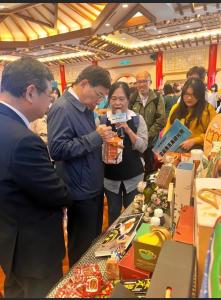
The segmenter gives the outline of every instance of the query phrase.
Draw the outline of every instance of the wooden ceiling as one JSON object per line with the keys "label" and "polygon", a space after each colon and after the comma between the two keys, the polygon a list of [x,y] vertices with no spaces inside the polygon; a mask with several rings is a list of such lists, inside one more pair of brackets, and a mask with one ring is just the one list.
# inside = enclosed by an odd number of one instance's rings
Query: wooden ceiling
{"label": "wooden ceiling", "polygon": [[114,57],[155,52],[181,48],[196,47],[220,42],[221,34],[221,8],[219,3],[93,3],[0,3],[0,62],[7,62],[23,55],[27,55],[38,58],[48,64],[68,63],[101,60]]}

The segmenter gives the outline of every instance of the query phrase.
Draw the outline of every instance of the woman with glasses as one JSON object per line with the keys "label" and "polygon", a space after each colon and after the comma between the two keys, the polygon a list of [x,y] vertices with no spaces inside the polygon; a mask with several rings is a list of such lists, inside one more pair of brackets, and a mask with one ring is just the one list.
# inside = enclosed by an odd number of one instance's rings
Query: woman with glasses
{"label": "woman with glasses", "polygon": [[[118,164],[105,164],[105,171],[104,186],[108,204],[108,222],[110,226],[121,213],[122,205],[126,208],[133,200],[137,192],[137,185],[139,181],[143,180],[144,174],[144,163],[141,158],[141,154],[146,150],[148,143],[148,136],[147,127],[143,117],[128,109],[130,94],[129,86],[124,82],[116,82],[110,88],[108,97],[110,108],[106,115],[101,117],[101,123],[112,127],[113,131],[117,132],[117,134],[123,138],[123,145],[124,145],[122,157],[122,161]],[[120,113],[126,114],[125,123],[120,123],[112,124],[113,114]]]}
{"label": "woman with glasses", "polygon": [[189,151],[193,148],[203,148],[204,138],[207,128],[210,122],[216,114],[215,110],[211,104],[206,101],[205,96],[205,86],[201,79],[195,78],[189,78],[185,83],[182,90],[180,102],[175,104],[172,108],[169,115],[166,126],[164,130],[164,135],[176,119],[180,120],[192,133],[192,136],[182,143],[180,146],[184,151]]}

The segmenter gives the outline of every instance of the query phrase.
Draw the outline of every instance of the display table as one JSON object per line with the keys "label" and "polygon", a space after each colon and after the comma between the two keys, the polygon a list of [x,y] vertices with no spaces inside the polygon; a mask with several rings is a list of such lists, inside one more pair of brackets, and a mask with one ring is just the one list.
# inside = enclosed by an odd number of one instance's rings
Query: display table
{"label": "display table", "polygon": [[[61,279],[54,287],[49,293],[46,298],[54,298],[56,293],[57,289],[63,286],[69,279],[72,275],[73,273],[73,269],[75,266],[79,266],[85,264],[93,263],[97,263],[98,264],[104,280],[107,280],[106,274],[105,269],[106,271],[106,263],[107,257],[95,257],[94,253],[97,248],[100,244],[106,232],[104,232],[96,239],[90,247],[79,260],[77,263],[72,266],[68,273],[61,278]],[[123,211],[120,217],[130,215],[132,212],[132,206],[131,204],[128,208]],[[111,226],[110,228],[113,227],[116,222],[117,224],[118,218]]]}

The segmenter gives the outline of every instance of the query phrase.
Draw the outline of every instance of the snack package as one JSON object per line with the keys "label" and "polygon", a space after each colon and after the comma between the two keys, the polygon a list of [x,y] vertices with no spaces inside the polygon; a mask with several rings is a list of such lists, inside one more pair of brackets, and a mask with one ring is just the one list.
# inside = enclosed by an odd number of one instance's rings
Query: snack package
{"label": "snack package", "polygon": [[102,154],[103,162],[107,164],[118,164],[122,161],[123,145],[123,139],[122,139],[117,136],[115,136],[107,142],[103,143]]}
{"label": "snack package", "polygon": [[181,159],[181,153],[175,152],[167,152],[163,157],[163,163],[166,164],[170,163],[174,165],[175,166],[177,166],[179,163]]}
{"label": "snack package", "polygon": [[73,273],[71,277],[62,287],[58,288],[58,289],[54,297],[57,298],[92,298],[100,292],[102,288],[103,284],[102,274],[101,273],[98,265],[96,264],[90,264],[86,265],[78,266],[73,269]]}

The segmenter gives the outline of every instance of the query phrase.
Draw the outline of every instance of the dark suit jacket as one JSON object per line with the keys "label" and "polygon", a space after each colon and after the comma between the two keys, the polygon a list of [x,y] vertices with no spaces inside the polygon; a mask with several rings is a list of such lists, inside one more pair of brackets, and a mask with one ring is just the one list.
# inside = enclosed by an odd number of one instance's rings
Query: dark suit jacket
{"label": "dark suit jacket", "polygon": [[28,129],[21,118],[12,110],[0,102],[0,202],[0,264],[7,275],[12,270],[18,276],[41,278],[50,275],[53,271],[53,267],[59,264],[64,256],[65,252],[62,221],[62,207],[71,205],[71,201],[67,188],[57,175],[50,161],[46,146],[40,138]]}

